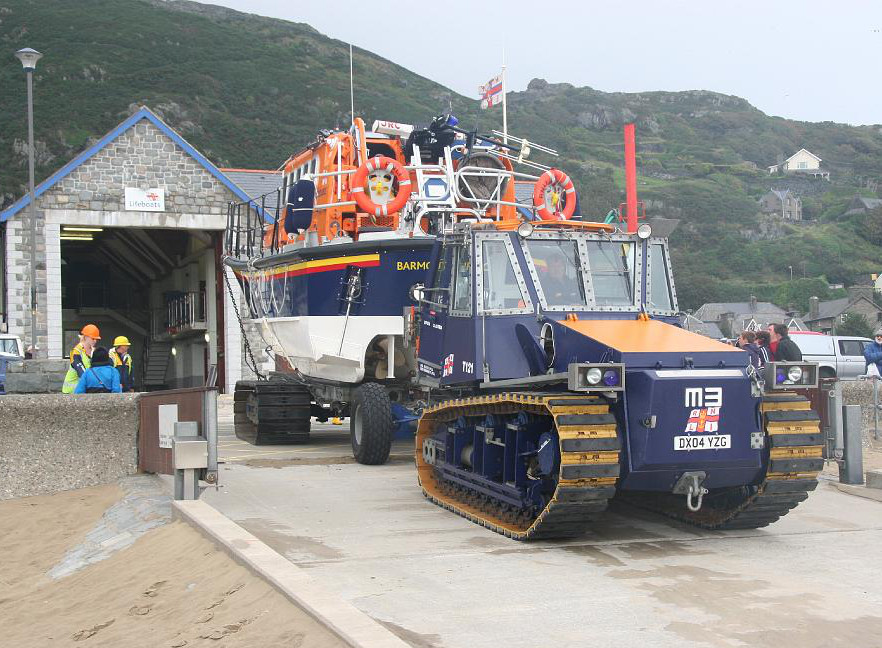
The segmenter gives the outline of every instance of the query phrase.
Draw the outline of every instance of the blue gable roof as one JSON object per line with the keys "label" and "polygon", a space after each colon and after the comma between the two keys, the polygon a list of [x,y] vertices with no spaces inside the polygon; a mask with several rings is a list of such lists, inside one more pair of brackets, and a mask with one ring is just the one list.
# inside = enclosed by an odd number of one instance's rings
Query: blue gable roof
{"label": "blue gable roof", "polygon": [[[38,197],[87,161],[122,134],[144,118],[152,123],[206,169],[243,202],[250,202],[250,198],[213,164],[191,145],[165,123],[147,107],[142,107],[93,145],[81,153],[41,183],[35,187],[35,195]],[[31,202],[28,194],[0,213],[0,223],[4,222],[16,214]]]}

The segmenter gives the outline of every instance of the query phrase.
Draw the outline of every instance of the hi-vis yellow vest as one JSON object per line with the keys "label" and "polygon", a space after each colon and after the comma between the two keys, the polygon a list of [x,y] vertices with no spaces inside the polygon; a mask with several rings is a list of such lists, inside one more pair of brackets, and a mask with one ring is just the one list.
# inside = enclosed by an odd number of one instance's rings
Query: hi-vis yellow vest
{"label": "hi-vis yellow vest", "polygon": [[[73,367],[69,367],[63,382],[62,393],[69,394],[73,392],[77,385],[79,380],[79,376]],[[70,362],[73,362],[74,356],[78,354],[81,358],[84,368],[88,369],[91,365],[91,359],[80,342],[71,352],[69,358]]]}

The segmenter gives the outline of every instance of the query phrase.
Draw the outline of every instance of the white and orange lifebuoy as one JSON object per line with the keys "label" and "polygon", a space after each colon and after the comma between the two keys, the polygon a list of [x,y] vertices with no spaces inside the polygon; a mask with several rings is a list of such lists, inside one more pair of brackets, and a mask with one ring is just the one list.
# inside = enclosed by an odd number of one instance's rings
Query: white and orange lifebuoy
{"label": "white and orange lifebuoy", "polygon": [[[553,168],[542,174],[534,186],[533,199],[533,205],[538,211],[539,217],[544,220],[567,220],[573,215],[576,204],[576,193],[572,180],[561,170]],[[546,199],[546,190],[552,186],[552,192],[550,200]],[[565,196],[563,209],[560,209],[560,204]]]}
{"label": "white and orange lifebuoy", "polygon": [[[377,156],[370,159],[356,170],[352,178],[351,187],[351,194],[359,209],[369,214],[373,217],[386,216],[396,213],[402,209],[410,196],[410,190],[411,180],[408,172],[401,163],[394,159],[384,156]],[[388,202],[381,204],[376,204],[365,190],[365,185],[371,175],[384,171],[394,177],[398,184],[397,193]],[[392,194],[391,178],[387,187],[385,178],[376,177],[372,180],[378,185],[370,188],[375,195]]]}

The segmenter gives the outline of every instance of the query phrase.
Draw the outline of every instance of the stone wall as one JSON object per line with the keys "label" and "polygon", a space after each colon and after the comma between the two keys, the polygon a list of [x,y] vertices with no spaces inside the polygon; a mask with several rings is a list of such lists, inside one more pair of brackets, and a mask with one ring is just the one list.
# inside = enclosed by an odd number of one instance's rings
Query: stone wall
{"label": "stone wall", "polygon": [[64,378],[70,365],[66,359],[35,359],[10,364],[7,368],[6,388],[7,394],[61,393]]}
{"label": "stone wall", "polygon": [[137,441],[139,422],[139,394],[91,394],[79,395],[45,394],[41,395],[7,395],[0,397],[0,499],[36,495],[108,483],[137,472]]}
{"label": "stone wall", "polygon": [[40,208],[120,211],[124,209],[124,188],[129,187],[145,189],[159,187],[165,189],[165,206],[168,213],[225,214],[232,195],[226,187],[152,123],[143,119],[114,140],[46,192],[38,201]]}
{"label": "stone wall", "polygon": [[[862,413],[862,426],[865,441],[869,441],[873,436],[874,424],[874,415],[873,411],[874,403],[873,384],[869,381],[862,381],[842,381],[843,405],[860,405]],[[879,411],[879,417],[880,433],[882,433],[882,411]],[[879,402],[882,403],[882,382],[880,382],[880,387]]]}

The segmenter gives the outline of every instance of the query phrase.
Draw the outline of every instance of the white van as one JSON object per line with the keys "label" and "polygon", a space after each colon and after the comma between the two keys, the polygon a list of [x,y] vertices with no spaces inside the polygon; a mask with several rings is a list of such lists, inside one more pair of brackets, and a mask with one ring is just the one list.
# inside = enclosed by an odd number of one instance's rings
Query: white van
{"label": "white van", "polygon": [[22,360],[24,356],[24,352],[22,343],[19,337],[11,334],[0,334],[0,394],[5,393],[5,384],[6,368],[10,362],[16,362]]}
{"label": "white van", "polygon": [[821,333],[806,331],[790,331],[789,336],[799,347],[805,361],[816,362],[820,365],[819,370],[819,378],[826,378],[837,377],[842,380],[853,380],[866,373],[866,364],[863,354],[864,348],[873,341],[868,338],[848,336],[831,336]]}

